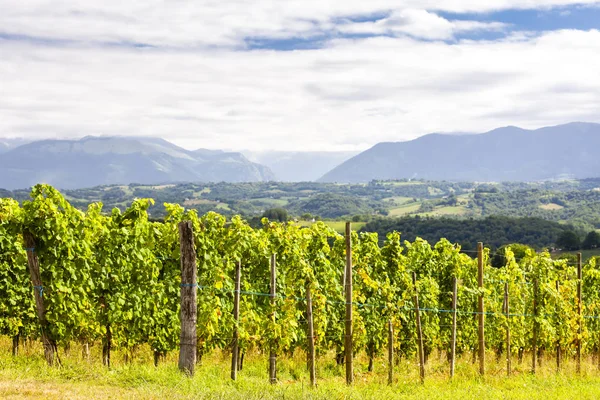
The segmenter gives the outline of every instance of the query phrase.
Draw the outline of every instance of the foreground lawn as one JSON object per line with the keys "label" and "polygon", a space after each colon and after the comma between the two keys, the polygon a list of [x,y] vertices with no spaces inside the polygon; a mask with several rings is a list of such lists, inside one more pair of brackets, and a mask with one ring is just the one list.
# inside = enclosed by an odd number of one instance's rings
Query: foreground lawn
{"label": "foreground lawn", "polygon": [[273,385],[268,384],[267,357],[259,354],[250,354],[237,382],[229,380],[229,359],[227,354],[221,352],[208,356],[198,368],[193,378],[184,377],[176,368],[177,354],[172,354],[158,367],[152,367],[150,351],[140,350],[133,364],[125,364],[121,355],[116,353],[113,358],[115,364],[110,370],[101,366],[95,350],[89,362],[81,360],[75,347],[68,358],[62,354],[63,367],[47,368],[41,356],[41,350],[37,345],[23,350],[21,356],[11,357],[6,339],[2,339],[0,362],[0,399],[7,399],[179,399],[375,399],[546,399],[600,399],[600,374],[590,360],[586,360],[581,377],[576,377],[572,363],[567,365],[561,374],[554,373],[552,360],[546,360],[538,375],[534,376],[527,372],[526,360],[519,366],[515,359],[515,375],[507,378],[502,366],[491,360],[486,378],[479,378],[476,373],[476,367],[466,360],[461,360],[457,367],[457,375],[452,383],[447,376],[447,364],[438,362],[428,366],[425,384],[419,384],[416,364],[411,360],[402,360],[396,368],[394,385],[388,387],[384,359],[376,360],[374,373],[366,372],[366,360],[359,357],[356,365],[355,384],[351,387],[345,386],[342,367],[337,366],[326,356],[319,361],[318,374],[320,378],[318,388],[309,388],[305,361],[299,352],[293,359],[281,360],[279,364],[279,384]]}

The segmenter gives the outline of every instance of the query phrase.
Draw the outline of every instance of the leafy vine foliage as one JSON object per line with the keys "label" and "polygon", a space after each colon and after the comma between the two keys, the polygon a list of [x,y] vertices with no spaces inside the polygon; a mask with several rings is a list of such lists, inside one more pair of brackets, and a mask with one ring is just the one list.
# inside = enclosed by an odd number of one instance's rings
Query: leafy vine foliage
{"label": "leafy vine foliage", "polygon": [[[147,215],[152,199],[136,199],[126,210],[103,213],[102,203],[91,204],[86,212],[77,211],[58,191],[47,185],[36,185],[22,206],[12,199],[0,199],[0,334],[15,338],[16,345],[24,338],[37,339],[44,328],[53,343],[59,345],[102,343],[105,364],[110,364],[111,349],[122,348],[131,360],[139,346],[146,343],[155,351],[155,362],[179,346],[180,273],[178,223],[187,220],[193,223],[198,270],[198,308],[197,345],[199,360],[207,351],[230,348],[235,322],[232,316],[235,266],[240,262],[242,274],[239,337],[241,353],[253,350],[286,354],[307,348],[306,289],[311,288],[316,350],[322,356],[332,349],[343,359],[345,304],[344,292],[345,239],[320,221],[306,227],[263,220],[260,228],[255,229],[238,216],[229,220],[213,211],[201,216],[176,204],[165,204],[165,221],[151,221]],[[559,347],[566,353],[573,353],[579,339],[588,352],[600,351],[600,270],[592,259],[583,268],[583,315],[577,314],[577,269],[565,260],[553,260],[549,254],[527,250],[519,260],[508,247],[499,268],[492,268],[488,252],[484,253],[485,288],[477,288],[477,260],[443,238],[433,246],[423,239],[403,243],[399,232],[391,232],[382,242],[376,233],[352,233],[353,261],[354,352],[365,351],[373,369],[373,360],[387,345],[387,321],[394,325],[394,348],[399,357],[412,357],[417,352],[413,295],[418,290],[426,357],[436,351],[449,352],[451,333],[453,279],[459,282],[457,353],[475,353],[477,342],[477,299],[482,293],[486,306],[486,345],[500,356],[506,349],[504,330],[511,325],[511,350],[519,356],[532,348],[534,325],[538,330],[538,348],[542,353]],[[38,257],[42,287],[32,287],[23,235],[31,235],[35,241],[33,251]],[[36,289],[44,302],[46,326],[39,325],[34,299]],[[276,254],[276,298],[270,297],[270,258]],[[510,293],[510,315],[505,315],[504,282]],[[415,289],[411,277],[414,271],[419,278]],[[536,293],[532,287],[535,280],[539,286]]]}

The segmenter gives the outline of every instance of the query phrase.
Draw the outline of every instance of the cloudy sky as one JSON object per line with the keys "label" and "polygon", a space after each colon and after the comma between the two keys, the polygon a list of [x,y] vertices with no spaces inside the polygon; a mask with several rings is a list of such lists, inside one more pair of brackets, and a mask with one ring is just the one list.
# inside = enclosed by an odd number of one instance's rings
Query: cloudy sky
{"label": "cloudy sky", "polygon": [[0,0],[0,137],[75,138],[90,135],[134,135],[159,136],[189,148],[308,150],[359,150],[381,141],[408,140],[429,132],[481,132],[509,124],[531,128],[573,121],[600,122],[600,2],[557,0],[175,0]]}

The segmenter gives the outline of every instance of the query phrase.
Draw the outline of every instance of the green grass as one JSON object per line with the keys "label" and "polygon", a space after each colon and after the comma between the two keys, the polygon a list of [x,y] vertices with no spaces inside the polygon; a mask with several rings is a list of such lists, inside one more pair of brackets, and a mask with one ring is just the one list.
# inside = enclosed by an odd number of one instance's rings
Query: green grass
{"label": "green grass", "polygon": [[207,194],[211,193],[211,189],[206,187],[199,191],[195,192],[194,192],[193,196],[197,198],[201,197],[203,193],[204,194]]}
{"label": "green grass", "polygon": [[564,207],[558,204],[552,203],[547,203],[549,204],[545,204],[539,205],[539,208],[549,211],[555,211],[563,209]]}
{"label": "green grass", "polygon": [[424,216],[452,216],[463,215],[467,213],[467,209],[463,206],[447,206],[443,207],[437,208],[434,211],[426,213],[418,214]]}
{"label": "green grass", "polygon": [[582,253],[582,258],[584,262],[590,258],[596,256],[600,256],[600,248],[596,248],[596,249],[589,250],[569,251],[565,251],[553,253],[553,257],[556,258],[563,254],[573,254],[575,255],[580,252]]}
{"label": "green grass", "polygon": [[428,187],[428,193],[432,196],[442,195],[444,193],[441,189],[433,187]]}
{"label": "green grass", "polygon": [[[324,221],[325,223],[339,233],[345,233],[345,226],[346,222],[344,221]],[[364,222],[352,222],[352,230],[358,231],[359,230],[367,224]]]}
{"label": "green grass", "polygon": [[255,204],[266,204],[270,205],[274,207],[281,207],[285,206],[289,203],[288,200],[284,199],[277,199],[265,197],[266,198],[258,198],[249,200],[250,203]]}
{"label": "green grass", "polygon": [[415,202],[417,203],[413,203],[405,204],[399,207],[393,208],[389,210],[389,216],[393,217],[402,216],[415,212],[420,209],[421,203],[419,202]]}
{"label": "green grass", "polygon": [[396,196],[395,196],[383,199],[383,201],[394,205],[399,206],[412,202],[413,198],[412,197]]}
{"label": "green grass", "polygon": [[427,366],[425,384],[419,384],[417,363],[412,359],[402,359],[394,369],[395,379],[391,386],[387,385],[386,365],[383,358],[376,358],[374,372],[366,371],[366,359],[362,353],[355,359],[355,382],[351,387],[345,386],[343,366],[334,365],[332,353],[322,356],[317,361],[318,388],[310,388],[304,354],[299,351],[291,358],[278,358],[278,384],[268,384],[267,355],[254,352],[247,356],[244,367],[235,383],[229,379],[229,354],[225,352],[214,352],[207,356],[197,368],[193,378],[186,377],[177,370],[177,355],[174,351],[156,368],[151,365],[151,353],[146,347],[142,347],[132,364],[123,363],[121,354],[114,352],[112,369],[104,368],[99,361],[99,347],[94,345],[91,361],[80,360],[74,345],[70,357],[62,356],[63,366],[59,368],[48,368],[43,361],[41,347],[37,344],[16,357],[9,356],[9,340],[3,338],[0,342],[0,399],[133,399],[137,400],[150,399],[355,399],[475,399],[479,400],[498,399],[595,399],[600,397],[600,374],[591,360],[586,359],[580,376],[575,375],[573,362],[566,363],[564,372],[555,373],[553,361],[547,357],[536,376],[529,373],[529,359],[520,364],[514,359],[514,375],[505,377],[504,365],[496,363],[492,354],[488,354],[487,374],[484,378],[477,375],[477,366],[471,363],[468,356],[458,360],[454,381],[449,380],[447,363],[434,356]]}
{"label": "green grass", "polygon": [[[341,221],[323,220],[324,223],[332,228],[337,232],[341,234],[345,234],[345,227],[346,221]],[[359,230],[366,225],[366,222],[352,222],[352,230],[358,231]],[[301,226],[310,227],[313,223],[310,221],[300,221],[297,223]]]}

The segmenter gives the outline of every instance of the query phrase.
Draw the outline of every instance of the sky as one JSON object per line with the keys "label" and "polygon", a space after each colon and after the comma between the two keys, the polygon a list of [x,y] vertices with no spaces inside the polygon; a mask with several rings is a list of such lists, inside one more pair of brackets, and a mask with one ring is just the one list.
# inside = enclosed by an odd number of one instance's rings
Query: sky
{"label": "sky", "polygon": [[78,138],[90,135],[159,136],[187,148],[308,151],[363,150],[379,142],[409,140],[430,132],[483,132],[506,125],[534,128],[576,121],[600,122],[600,1],[536,0],[241,0],[102,0],[0,0],[0,137],[51,138]]}

